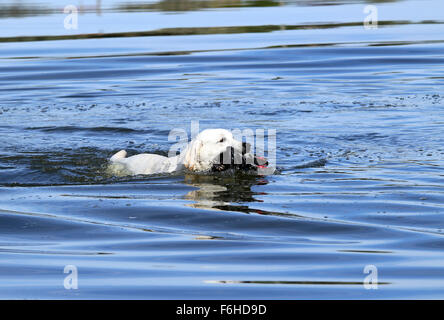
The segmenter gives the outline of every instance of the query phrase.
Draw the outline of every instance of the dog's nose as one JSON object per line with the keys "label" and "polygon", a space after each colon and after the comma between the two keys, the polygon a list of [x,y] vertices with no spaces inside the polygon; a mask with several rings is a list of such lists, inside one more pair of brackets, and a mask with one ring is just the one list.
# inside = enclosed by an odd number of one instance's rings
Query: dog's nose
{"label": "dog's nose", "polygon": [[254,164],[260,167],[267,167],[269,163],[268,162],[266,158],[258,156],[255,156],[254,160]]}
{"label": "dog's nose", "polygon": [[250,153],[251,145],[251,144],[244,142],[242,142],[242,152],[243,154]]}

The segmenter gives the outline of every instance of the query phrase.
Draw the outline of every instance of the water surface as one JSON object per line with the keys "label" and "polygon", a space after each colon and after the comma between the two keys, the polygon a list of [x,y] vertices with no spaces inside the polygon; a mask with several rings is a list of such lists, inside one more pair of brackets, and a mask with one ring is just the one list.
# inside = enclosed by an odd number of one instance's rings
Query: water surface
{"label": "water surface", "polygon": [[[443,86],[444,58],[442,1],[214,1],[107,1],[97,8],[94,1],[84,1],[76,31],[63,28],[63,3],[48,1],[6,1],[0,8],[0,298],[62,299],[343,299],[444,298],[444,183]],[[225,175],[183,175],[124,178],[109,177],[105,169],[108,157],[122,148],[133,154],[144,152],[166,154],[172,143],[167,138],[172,128],[190,129],[191,121],[199,121],[200,128],[277,129],[277,173],[271,176]],[[365,30],[363,8],[369,4],[378,5],[379,24],[377,29]],[[67,291],[63,285],[65,265],[78,267],[79,289]],[[368,264],[378,267],[378,290],[367,290],[363,285]]]}

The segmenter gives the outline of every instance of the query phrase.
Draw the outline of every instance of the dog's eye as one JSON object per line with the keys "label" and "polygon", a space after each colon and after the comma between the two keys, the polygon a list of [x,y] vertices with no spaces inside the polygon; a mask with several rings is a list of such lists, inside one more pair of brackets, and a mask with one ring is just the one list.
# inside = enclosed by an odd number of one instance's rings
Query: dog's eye
{"label": "dog's eye", "polygon": [[221,143],[225,142],[225,138],[221,138],[219,141],[219,143]]}

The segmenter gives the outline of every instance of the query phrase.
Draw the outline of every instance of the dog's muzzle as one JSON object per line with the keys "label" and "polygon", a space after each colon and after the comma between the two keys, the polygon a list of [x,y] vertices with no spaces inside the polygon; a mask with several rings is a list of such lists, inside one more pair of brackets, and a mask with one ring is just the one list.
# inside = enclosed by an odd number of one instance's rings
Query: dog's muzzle
{"label": "dog's muzzle", "polygon": [[232,147],[228,148],[216,158],[216,160],[212,167],[212,172],[218,172],[225,171],[231,169],[245,171],[256,170],[266,168],[268,165],[268,161],[263,157],[257,156],[250,153],[251,145],[248,143],[242,142],[242,153],[240,153],[233,148]]}

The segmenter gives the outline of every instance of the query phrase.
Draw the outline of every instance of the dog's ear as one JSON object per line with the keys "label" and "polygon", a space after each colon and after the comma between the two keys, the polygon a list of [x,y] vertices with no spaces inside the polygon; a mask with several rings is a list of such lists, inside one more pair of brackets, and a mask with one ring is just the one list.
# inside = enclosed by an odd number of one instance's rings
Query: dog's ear
{"label": "dog's ear", "polygon": [[188,169],[192,171],[196,171],[199,170],[200,166],[200,154],[203,143],[201,140],[194,140],[192,141],[191,141],[186,150],[184,162],[184,166]]}

